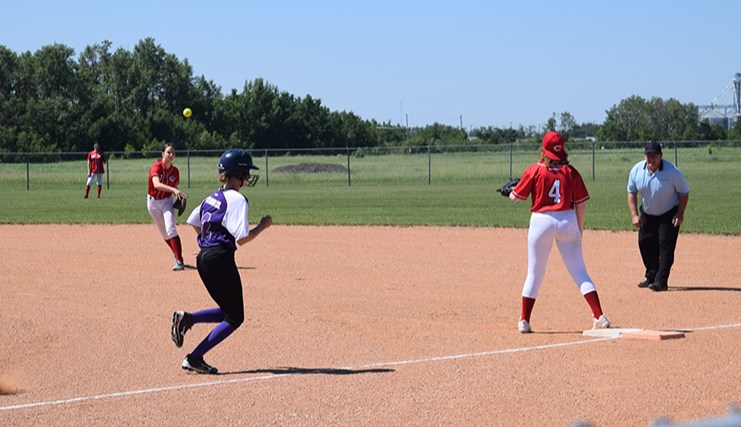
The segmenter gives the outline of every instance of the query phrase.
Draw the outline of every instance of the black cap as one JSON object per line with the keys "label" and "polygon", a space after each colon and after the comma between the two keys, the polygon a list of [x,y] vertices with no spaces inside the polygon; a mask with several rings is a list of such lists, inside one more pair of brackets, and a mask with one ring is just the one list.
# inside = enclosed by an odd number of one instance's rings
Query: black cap
{"label": "black cap", "polygon": [[644,154],[662,154],[662,150],[661,146],[658,142],[650,141],[645,145]]}

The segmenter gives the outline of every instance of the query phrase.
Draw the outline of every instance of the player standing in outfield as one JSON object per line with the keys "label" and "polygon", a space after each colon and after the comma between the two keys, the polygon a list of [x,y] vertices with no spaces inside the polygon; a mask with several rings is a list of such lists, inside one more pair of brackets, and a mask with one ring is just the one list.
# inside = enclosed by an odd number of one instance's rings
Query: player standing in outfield
{"label": "player standing in outfield", "polygon": [[[673,164],[663,159],[661,145],[656,142],[648,142],[644,148],[645,160],[635,164],[630,173],[627,186],[628,196],[628,206],[631,214],[633,226],[639,228],[638,236],[639,248],[645,269],[645,280],[639,283],[638,287],[643,288],[647,287],[654,291],[664,291],[668,289],[668,280],[671,268],[674,262],[674,255],[680,227],[682,223],[689,196],[689,186],[682,172]],[[641,196],[642,203],[638,211],[638,192]]]}
{"label": "player standing in outfield", "polygon": [[532,200],[530,225],[528,235],[528,269],[522,292],[521,316],[518,325],[519,333],[531,333],[530,318],[532,310],[545,274],[547,261],[554,240],[571,276],[589,305],[593,315],[593,328],[607,328],[611,324],[603,313],[595,286],[587,272],[582,251],[582,236],[584,228],[585,208],[584,204],[590,197],[582,178],[577,170],[569,164],[564,140],[558,132],[548,131],[544,136],[538,162],[529,166],[509,196],[514,201],[526,200],[530,195]]}
{"label": "player standing in outfield", "polygon": [[159,232],[175,257],[174,271],[184,270],[185,266],[183,258],[181,241],[176,228],[176,215],[173,205],[174,201],[172,195],[179,199],[184,199],[188,196],[177,188],[180,182],[179,171],[173,164],[175,156],[175,150],[172,144],[168,143],[163,147],[161,159],[152,165],[149,172],[147,203],[147,208]]}
{"label": "player standing in outfield", "polygon": [[91,184],[95,179],[97,182],[97,197],[100,198],[102,185],[102,180],[104,172],[104,154],[100,149],[99,144],[95,143],[92,151],[89,152],[87,156],[87,178],[84,198],[87,199],[89,194]]}
{"label": "player standing in outfield", "polygon": [[183,345],[184,335],[195,323],[219,323],[210,333],[182,362],[181,368],[203,374],[216,374],[217,369],[207,364],[203,358],[206,353],[233,333],[244,321],[244,312],[242,283],[234,258],[236,248],[250,241],[273,224],[270,216],[263,217],[258,224],[250,230],[248,219],[249,204],[247,198],[238,191],[244,186],[253,187],[259,176],[250,174],[250,170],[259,168],[255,166],[250,155],[242,149],[231,149],[222,154],[219,165],[219,179],[224,185],[208,197],[189,215],[188,222],[198,233],[197,240],[200,250],[197,259],[197,269],[207,291],[218,307],[190,313],[182,311],[174,312],[170,336],[178,348]]}

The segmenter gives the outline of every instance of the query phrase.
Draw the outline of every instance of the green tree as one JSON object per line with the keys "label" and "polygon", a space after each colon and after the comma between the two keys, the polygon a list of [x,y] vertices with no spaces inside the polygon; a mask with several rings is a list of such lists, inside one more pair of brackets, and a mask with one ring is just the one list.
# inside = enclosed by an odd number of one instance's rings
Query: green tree
{"label": "green tree", "polygon": [[557,122],[556,119],[556,113],[554,112],[551,117],[547,120],[544,126],[544,131],[552,130],[555,131]]}
{"label": "green tree", "polygon": [[736,140],[741,140],[741,120],[736,120],[736,121],[733,127],[729,132],[728,130],[727,139]]}
{"label": "green tree", "polygon": [[567,112],[562,112],[559,116],[559,131],[565,135],[569,136],[577,125],[576,119],[571,113]]}
{"label": "green tree", "polygon": [[494,127],[485,127],[481,128],[473,129],[471,135],[477,138],[483,143],[488,144],[502,144],[515,142],[518,139],[519,135],[517,130],[510,128],[505,129]]}
{"label": "green tree", "polygon": [[411,137],[404,141],[404,145],[413,146],[442,145],[462,145],[468,142],[466,132],[459,128],[437,123],[426,127],[417,132]]}
{"label": "green tree", "polygon": [[595,123],[583,123],[575,125],[571,132],[571,137],[576,138],[580,138],[595,137],[597,134],[597,130],[599,127],[599,125]]}
{"label": "green tree", "polygon": [[598,135],[601,140],[612,141],[637,141],[694,139],[698,137],[699,114],[696,106],[692,104],[683,104],[674,99],[665,100],[657,97],[647,100],[637,96],[631,96],[607,111],[607,118],[604,124],[598,129]]}
{"label": "green tree", "polygon": [[[71,151],[75,149],[74,141],[80,138],[73,106],[77,103],[73,89],[76,85],[76,64],[72,59],[74,51],[70,48],[61,44],[55,44],[44,47],[34,54],[29,53],[21,54],[19,63],[21,75],[19,77],[15,95],[22,101],[15,105],[19,116],[18,131],[22,133],[19,138],[19,150],[64,151]],[[45,145],[50,150],[44,150]]]}
{"label": "green tree", "polygon": [[0,46],[0,152],[5,151],[13,151],[17,144],[17,135],[16,128],[18,124],[18,112],[21,107],[21,99],[15,94],[19,76],[19,60],[16,54],[8,49],[4,46]]}
{"label": "green tree", "polygon": [[647,101],[640,97],[634,95],[621,101],[617,106],[613,106],[607,113],[607,117],[603,125],[598,131],[598,136],[600,140],[607,141],[628,141],[647,140],[655,138],[650,132],[651,127],[649,122],[649,118],[647,113],[649,109]]}

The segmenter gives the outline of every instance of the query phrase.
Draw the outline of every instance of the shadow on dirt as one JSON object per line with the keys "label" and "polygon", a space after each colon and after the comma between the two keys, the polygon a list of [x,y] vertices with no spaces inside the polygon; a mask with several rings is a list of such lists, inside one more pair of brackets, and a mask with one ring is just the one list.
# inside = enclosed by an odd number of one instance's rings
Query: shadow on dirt
{"label": "shadow on dirt", "polygon": [[686,287],[679,286],[675,287],[670,285],[667,291],[716,291],[737,292],[741,292],[741,288],[729,287],[707,286],[684,286]]}
{"label": "shadow on dirt", "polygon": [[278,368],[264,369],[224,372],[216,375],[254,374],[294,375],[304,375],[308,374],[325,375],[350,375],[376,373],[384,373],[395,372],[395,370],[386,368],[364,369],[330,368],[309,368],[287,367],[280,367]]}

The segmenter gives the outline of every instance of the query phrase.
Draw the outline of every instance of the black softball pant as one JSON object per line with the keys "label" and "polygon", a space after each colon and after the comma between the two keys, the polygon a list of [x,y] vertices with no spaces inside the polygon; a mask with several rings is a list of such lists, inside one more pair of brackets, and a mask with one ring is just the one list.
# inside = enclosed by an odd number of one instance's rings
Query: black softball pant
{"label": "black softball pant", "polygon": [[675,227],[671,222],[678,209],[678,205],[664,214],[656,216],[646,214],[641,206],[641,215],[642,223],[638,234],[640,251],[644,265],[646,269],[645,276],[648,280],[661,286],[668,286],[669,275],[674,262],[674,255],[680,227]]}
{"label": "black softball pant", "polygon": [[244,322],[244,315],[243,293],[241,279],[235,262],[233,250],[219,246],[201,249],[197,257],[197,270],[210,296],[223,312],[226,321],[236,329]]}

